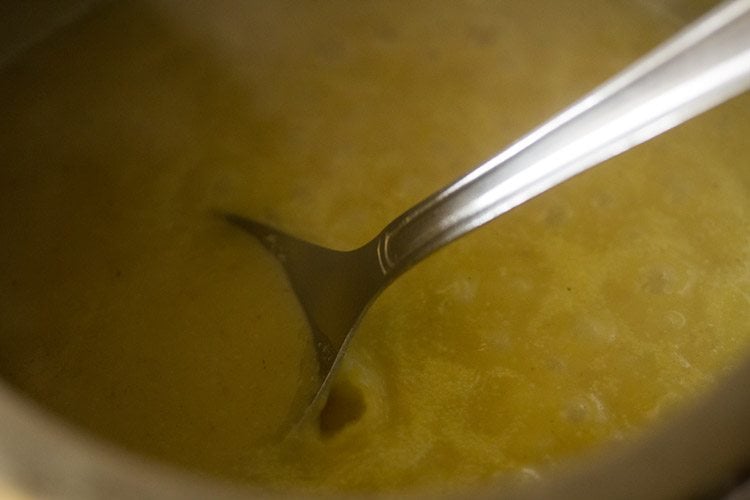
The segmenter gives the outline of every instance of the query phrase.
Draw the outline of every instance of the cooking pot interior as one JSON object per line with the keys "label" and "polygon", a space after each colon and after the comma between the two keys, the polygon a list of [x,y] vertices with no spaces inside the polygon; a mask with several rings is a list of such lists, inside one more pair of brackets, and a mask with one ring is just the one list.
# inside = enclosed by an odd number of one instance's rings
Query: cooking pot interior
{"label": "cooking pot interior", "polygon": [[527,204],[430,259],[385,293],[362,323],[313,438],[283,449],[278,446],[316,364],[302,318],[272,258],[217,217],[217,210],[255,217],[323,245],[346,249],[362,244],[402,211],[481,162],[613,74],[709,8],[714,2],[514,2],[362,3],[221,2],[61,2],[47,8],[8,3],[0,75],[0,241],[0,375],[0,470],[9,490],[68,497],[247,497],[292,487],[322,492],[431,492],[517,497],[643,497],[725,494],[744,479],[750,451],[750,397],[741,388],[750,380],[747,259],[750,99],[740,98]]}

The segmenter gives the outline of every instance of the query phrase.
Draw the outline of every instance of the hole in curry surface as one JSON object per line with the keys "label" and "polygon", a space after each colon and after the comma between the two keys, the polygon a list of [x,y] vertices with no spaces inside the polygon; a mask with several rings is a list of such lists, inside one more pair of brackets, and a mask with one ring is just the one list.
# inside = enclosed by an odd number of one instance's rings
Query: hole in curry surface
{"label": "hole in curry surface", "polygon": [[362,416],[366,409],[366,404],[361,389],[347,380],[335,382],[332,386],[327,401],[321,412],[319,420],[319,425],[321,433],[324,437],[329,437],[335,435],[346,427],[358,421]]}

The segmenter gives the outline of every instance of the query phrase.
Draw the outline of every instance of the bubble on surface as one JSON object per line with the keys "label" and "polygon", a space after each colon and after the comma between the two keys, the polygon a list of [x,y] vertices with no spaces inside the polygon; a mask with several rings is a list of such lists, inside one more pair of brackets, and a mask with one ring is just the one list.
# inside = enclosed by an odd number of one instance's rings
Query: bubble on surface
{"label": "bubble on surface", "polygon": [[335,383],[331,388],[327,401],[321,412],[319,422],[319,426],[321,433],[324,437],[330,437],[337,434],[347,427],[357,422],[364,414],[366,410],[366,403],[361,389],[346,379]]}

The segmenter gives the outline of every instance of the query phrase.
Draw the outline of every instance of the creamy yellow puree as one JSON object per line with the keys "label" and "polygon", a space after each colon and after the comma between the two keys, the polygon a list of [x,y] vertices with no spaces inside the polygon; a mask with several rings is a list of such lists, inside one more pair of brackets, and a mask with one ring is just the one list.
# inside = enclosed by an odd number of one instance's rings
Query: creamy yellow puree
{"label": "creamy yellow puree", "polygon": [[73,424],[135,451],[207,474],[274,487],[342,491],[376,491],[453,487],[507,474],[532,480],[567,458],[607,441],[627,439],[709,385],[739,358],[750,342],[749,173],[750,101],[746,96],[529,202],[430,258],[390,287],[366,316],[336,377],[327,407],[291,440],[280,440],[315,385],[316,364],[305,322],[277,264],[255,241],[214,215],[220,209],[262,220],[331,247],[351,248],[366,241],[396,214],[472,167],[672,33],[681,22],[660,17],[641,3],[587,1],[515,2],[287,2],[123,3],[107,6],[5,67],[0,77],[0,373],[24,392]]}

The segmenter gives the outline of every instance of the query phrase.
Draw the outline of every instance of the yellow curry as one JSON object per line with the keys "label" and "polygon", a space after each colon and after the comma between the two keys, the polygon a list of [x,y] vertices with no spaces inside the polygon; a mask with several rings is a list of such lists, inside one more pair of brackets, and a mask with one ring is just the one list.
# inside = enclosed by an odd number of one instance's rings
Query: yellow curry
{"label": "yellow curry", "polygon": [[250,237],[215,216],[217,209],[246,215],[334,248],[352,248],[366,241],[402,210],[476,165],[675,31],[681,23],[634,1],[497,2],[213,2],[186,4],[127,2],[106,6],[7,65],[0,75],[0,373],[28,395],[77,426],[134,451],[214,476],[277,488],[370,492],[454,487],[501,477],[533,481],[566,459],[606,442],[628,439],[704,389],[734,365],[750,344],[750,169],[750,101],[746,96],[529,202],[431,257],[389,287],[365,317],[335,378],[327,405],[292,438],[282,439],[315,383],[317,366],[305,320],[276,262]]}

